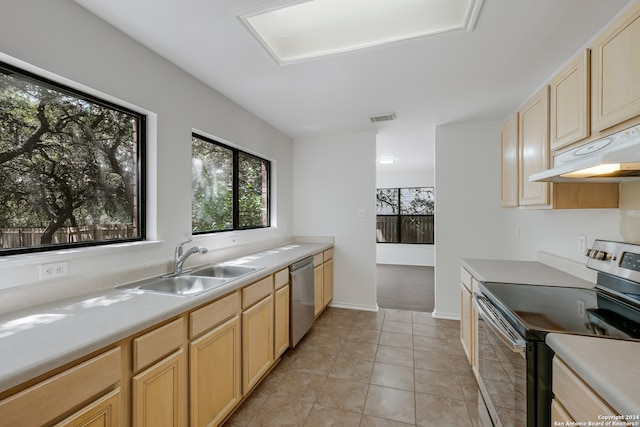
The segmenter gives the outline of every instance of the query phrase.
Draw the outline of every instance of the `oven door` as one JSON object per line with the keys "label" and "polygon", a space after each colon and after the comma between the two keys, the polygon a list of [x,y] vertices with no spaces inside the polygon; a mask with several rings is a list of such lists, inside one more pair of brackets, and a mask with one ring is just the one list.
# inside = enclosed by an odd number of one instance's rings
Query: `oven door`
{"label": "oven door", "polygon": [[[485,419],[486,427],[527,426],[527,382],[526,341],[509,323],[489,299],[480,294],[474,293],[474,302],[478,315],[478,362],[479,404],[480,420]],[[488,418],[492,424],[487,424]]]}

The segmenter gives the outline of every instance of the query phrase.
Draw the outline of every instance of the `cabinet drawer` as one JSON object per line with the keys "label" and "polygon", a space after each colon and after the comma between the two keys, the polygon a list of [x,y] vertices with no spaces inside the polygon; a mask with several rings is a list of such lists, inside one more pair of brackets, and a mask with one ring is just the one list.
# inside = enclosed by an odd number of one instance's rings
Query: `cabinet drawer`
{"label": "cabinet drawer", "polygon": [[461,283],[471,292],[473,291],[472,284],[472,276],[466,269],[462,268],[460,273],[461,275]]}
{"label": "cabinet drawer", "polygon": [[121,351],[118,347],[93,358],[29,388],[0,402],[0,418],[2,425],[13,426],[25,425],[26,426],[45,425],[74,408],[87,403],[120,381],[121,377]]}
{"label": "cabinet drawer", "polygon": [[274,288],[277,290],[283,286],[289,283],[289,272],[288,268],[279,271],[274,274],[275,284]]}
{"label": "cabinet drawer", "polygon": [[325,250],[323,253],[323,259],[325,263],[328,260],[333,258],[333,248],[332,248]]}
{"label": "cabinet drawer", "polygon": [[566,411],[573,419],[583,421],[599,421],[603,415],[618,415],[608,405],[563,362],[557,357],[553,357],[552,378],[553,392],[556,398],[566,410]]}
{"label": "cabinet drawer", "polygon": [[269,276],[253,284],[246,287],[242,289],[243,295],[243,309],[250,306],[272,293],[273,289],[273,276]]}
{"label": "cabinet drawer", "polygon": [[192,338],[214,327],[237,314],[240,312],[240,296],[239,292],[235,292],[191,313],[190,318],[190,337]]}
{"label": "cabinet drawer", "polygon": [[184,320],[180,318],[170,323],[156,329],[133,340],[133,371],[137,371],[144,368],[180,347],[184,341]]}
{"label": "cabinet drawer", "polygon": [[323,253],[319,253],[314,255],[314,267],[316,267],[322,264],[324,260]]}

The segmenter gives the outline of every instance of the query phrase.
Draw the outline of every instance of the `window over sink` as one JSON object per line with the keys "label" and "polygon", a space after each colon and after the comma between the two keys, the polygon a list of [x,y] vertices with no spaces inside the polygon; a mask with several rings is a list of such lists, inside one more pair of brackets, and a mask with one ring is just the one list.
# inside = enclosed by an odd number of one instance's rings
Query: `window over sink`
{"label": "window over sink", "polygon": [[270,176],[271,166],[270,161],[207,137],[194,133],[192,139],[192,234],[263,228],[270,226]]}

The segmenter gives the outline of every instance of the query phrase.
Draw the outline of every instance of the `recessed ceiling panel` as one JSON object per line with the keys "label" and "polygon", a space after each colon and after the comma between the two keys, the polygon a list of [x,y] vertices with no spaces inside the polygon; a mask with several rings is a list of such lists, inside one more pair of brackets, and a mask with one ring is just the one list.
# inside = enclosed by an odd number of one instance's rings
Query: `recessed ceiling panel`
{"label": "recessed ceiling panel", "polygon": [[483,0],[312,0],[266,11],[257,11],[240,17],[275,59],[280,63],[286,63],[394,42],[448,31],[472,29]]}

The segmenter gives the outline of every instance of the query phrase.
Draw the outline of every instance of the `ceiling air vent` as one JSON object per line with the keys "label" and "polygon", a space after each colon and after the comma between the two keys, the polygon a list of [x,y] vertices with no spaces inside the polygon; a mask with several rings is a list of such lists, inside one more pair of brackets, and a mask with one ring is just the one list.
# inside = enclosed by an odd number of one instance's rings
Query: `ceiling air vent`
{"label": "ceiling air vent", "polygon": [[372,123],[395,120],[396,118],[396,114],[395,112],[393,113],[386,113],[378,115],[374,115],[368,117]]}

